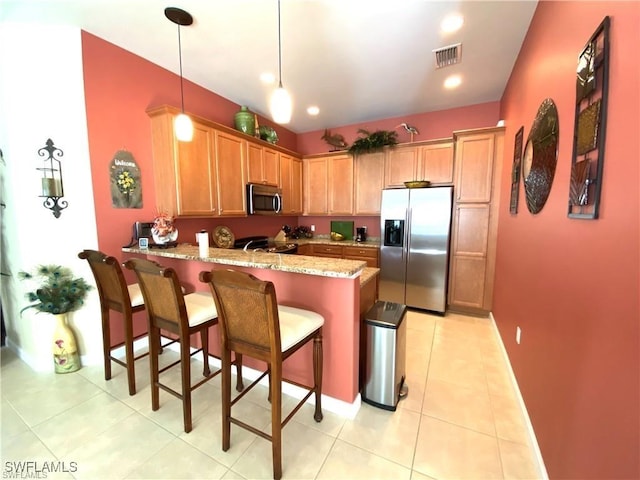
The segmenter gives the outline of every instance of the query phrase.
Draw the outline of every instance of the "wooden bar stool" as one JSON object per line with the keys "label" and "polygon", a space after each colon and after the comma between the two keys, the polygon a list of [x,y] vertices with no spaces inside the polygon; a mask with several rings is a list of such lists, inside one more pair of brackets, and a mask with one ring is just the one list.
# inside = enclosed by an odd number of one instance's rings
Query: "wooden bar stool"
{"label": "wooden bar stool", "polygon": [[[87,260],[93,273],[100,299],[102,326],[105,380],[110,380],[112,376],[111,363],[112,361],[126,368],[130,396],[136,394],[135,376],[135,361],[147,355],[148,351],[138,356],[134,356],[133,344],[134,340],[145,337],[147,332],[133,337],[133,313],[141,311],[145,309],[142,292],[138,283],[127,285],[119,260],[100,251],[86,249],[78,254],[79,258]],[[123,314],[124,342],[111,346],[110,314],[112,310]],[[125,350],[125,361],[121,360],[112,355],[113,350],[123,346]]]}
{"label": "wooden bar stool", "polygon": [[[274,284],[268,281],[262,281],[247,273],[230,270],[214,270],[200,273],[200,281],[209,283],[216,304],[221,330],[222,354],[222,450],[227,451],[230,447],[230,437],[231,423],[248,430],[272,442],[273,477],[278,480],[282,477],[282,429],[311,395],[315,393],[315,406],[314,419],[318,422],[322,421],[321,396],[323,355],[322,350],[322,328],[325,318],[312,311],[278,305]],[[270,375],[269,397],[271,402],[272,430],[270,435],[231,416],[231,407],[259,382],[266,374]],[[313,387],[282,378],[282,365],[285,360],[313,339]],[[235,353],[237,366],[241,365],[243,354],[267,363],[267,369],[254,382],[231,401],[231,351]],[[282,380],[306,389],[307,393],[283,421],[282,416]]]}
{"label": "wooden bar stool", "polygon": [[[191,392],[218,374],[220,369],[212,373],[209,366],[208,335],[209,329],[218,323],[216,308],[213,298],[208,291],[183,295],[176,272],[171,268],[165,268],[154,262],[143,259],[131,259],[124,263],[125,267],[135,272],[146,304],[148,319],[150,354],[150,366],[152,401],[152,410],[159,410],[159,389],[163,390],[182,400],[183,408],[184,432],[192,431]],[[180,346],[180,359],[160,369],[158,361],[160,333],[161,329],[176,335]],[[181,365],[181,393],[160,382],[160,374],[177,364]],[[190,357],[200,352],[203,352],[203,379],[191,387],[191,376]],[[191,353],[190,336],[199,332],[202,346]]]}

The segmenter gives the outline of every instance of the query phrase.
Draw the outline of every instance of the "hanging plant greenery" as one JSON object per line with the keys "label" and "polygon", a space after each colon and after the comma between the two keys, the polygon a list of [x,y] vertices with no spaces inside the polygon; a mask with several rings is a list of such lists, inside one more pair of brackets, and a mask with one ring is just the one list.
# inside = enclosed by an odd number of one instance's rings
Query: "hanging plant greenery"
{"label": "hanging plant greenery", "polygon": [[378,130],[372,133],[363,129],[359,129],[358,132],[361,136],[357,139],[356,139],[348,150],[350,154],[354,155],[368,153],[382,150],[386,146],[395,146],[397,143],[397,132],[393,131]]}

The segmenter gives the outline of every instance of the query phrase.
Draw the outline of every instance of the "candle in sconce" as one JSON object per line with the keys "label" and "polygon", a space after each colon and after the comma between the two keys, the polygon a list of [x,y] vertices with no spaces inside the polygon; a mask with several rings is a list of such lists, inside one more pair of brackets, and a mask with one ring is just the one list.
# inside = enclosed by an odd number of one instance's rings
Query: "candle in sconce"
{"label": "candle in sconce", "polygon": [[61,180],[53,178],[42,178],[42,196],[51,197],[62,197],[62,187]]}

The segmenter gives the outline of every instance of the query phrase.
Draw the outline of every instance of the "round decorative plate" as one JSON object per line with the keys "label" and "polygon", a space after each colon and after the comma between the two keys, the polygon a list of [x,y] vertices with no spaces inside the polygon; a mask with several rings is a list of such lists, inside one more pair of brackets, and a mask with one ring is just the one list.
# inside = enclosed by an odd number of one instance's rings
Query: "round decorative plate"
{"label": "round decorative plate", "polygon": [[235,237],[228,227],[224,226],[219,226],[214,229],[213,235],[213,239],[217,247],[222,248],[233,248],[234,246]]}
{"label": "round decorative plate", "polygon": [[408,181],[404,182],[404,185],[408,188],[424,188],[430,186],[431,182],[429,181],[423,180],[421,181]]}

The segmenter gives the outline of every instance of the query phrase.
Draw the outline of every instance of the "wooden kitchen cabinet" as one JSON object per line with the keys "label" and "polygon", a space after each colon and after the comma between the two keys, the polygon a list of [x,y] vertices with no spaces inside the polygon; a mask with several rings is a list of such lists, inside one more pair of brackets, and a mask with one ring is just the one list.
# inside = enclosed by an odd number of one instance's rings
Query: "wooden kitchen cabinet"
{"label": "wooden kitchen cabinet", "polygon": [[308,248],[307,253],[302,253],[298,248],[298,253],[308,255],[323,257],[366,261],[368,267],[372,267],[379,268],[379,248],[353,246],[329,244],[311,244],[304,245]]}
{"label": "wooden kitchen cabinet", "polygon": [[353,215],[353,203],[354,167],[353,156],[349,154],[346,154],[328,158],[327,162],[328,180],[327,186],[328,206],[328,214],[333,215]]}
{"label": "wooden kitchen cabinet", "polygon": [[327,192],[327,161],[325,157],[311,158],[305,159],[303,165],[304,193],[304,215],[325,215],[328,213]]}
{"label": "wooden kitchen cabinet", "polygon": [[228,133],[215,130],[216,169],[218,189],[218,216],[241,216],[246,215],[245,161],[246,141]]}
{"label": "wooden kitchen cabinet", "polygon": [[382,191],[385,187],[385,160],[386,154],[384,151],[374,153],[357,155],[354,160],[355,175],[354,188],[354,215],[380,215]]}
{"label": "wooden kitchen cabinet", "polygon": [[215,131],[208,126],[194,120],[194,134],[192,142],[180,142],[175,138],[173,124],[175,113],[161,108],[149,112],[151,123],[152,144],[156,197],[156,207],[159,212],[165,212],[175,216],[187,217],[194,216],[211,216],[217,214],[217,188],[215,150]]}
{"label": "wooden kitchen cabinet", "polygon": [[282,196],[283,204],[282,211],[283,215],[300,215],[303,213],[302,176],[302,159],[282,153],[280,155],[280,181],[279,185],[282,190]]}
{"label": "wooden kitchen cabinet", "polygon": [[304,180],[304,215],[353,215],[353,156],[342,153],[305,158],[303,166],[304,170],[303,176]]}
{"label": "wooden kitchen cabinet", "polygon": [[348,259],[355,260],[359,260],[366,261],[368,267],[372,267],[379,268],[379,262],[378,258],[379,254],[379,248],[369,248],[350,246],[343,246],[343,258]]}
{"label": "wooden kitchen cabinet", "polygon": [[454,172],[454,148],[452,139],[448,139],[443,141],[439,141],[425,145],[420,148],[420,154],[421,158],[419,166],[418,178],[415,180],[428,180],[434,185],[452,185]]}
{"label": "wooden kitchen cabinet", "polygon": [[404,182],[414,180],[422,180],[418,178],[419,168],[419,147],[412,145],[407,146],[399,146],[386,149],[385,178],[385,188],[405,187]]}
{"label": "wooden kitchen cabinet", "polygon": [[492,198],[492,180],[494,175],[495,149],[495,133],[491,132],[460,134],[456,139],[455,153],[456,161],[456,201],[461,202],[490,202]]}
{"label": "wooden kitchen cabinet", "polygon": [[273,149],[257,144],[251,142],[247,142],[247,182],[268,185],[278,186],[280,177],[280,153]]}
{"label": "wooden kitchen cabinet", "polygon": [[335,245],[311,244],[311,251],[310,255],[317,256],[327,257],[332,258],[342,258],[343,254],[343,247]]}
{"label": "wooden kitchen cabinet", "polygon": [[448,301],[450,309],[482,313],[488,313],[492,308],[498,216],[499,209],[501,161],[503,153],[504,128],[491,128],[459,132],[454,132],[455,164],[454,174],[455,184],[455,197],[452,230]]}

